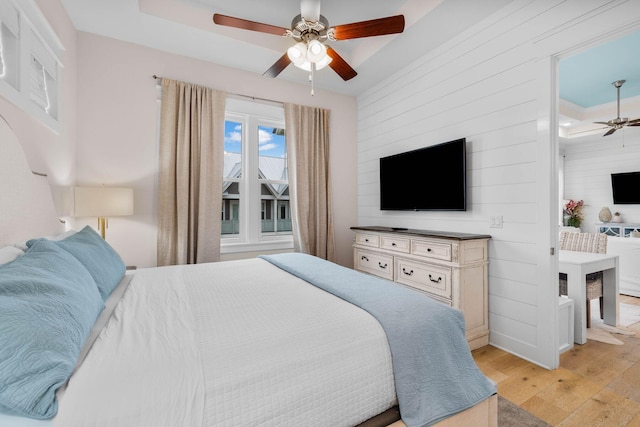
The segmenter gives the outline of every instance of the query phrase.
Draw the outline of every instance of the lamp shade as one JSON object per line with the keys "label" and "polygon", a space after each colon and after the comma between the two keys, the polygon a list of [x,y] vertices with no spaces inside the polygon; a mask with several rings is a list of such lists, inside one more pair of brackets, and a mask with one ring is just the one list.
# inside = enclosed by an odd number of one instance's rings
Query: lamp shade
{"label": "lamp shade", "polygon": [[132,188],[107,187],[74,187],[74,216],[79,217],[107,217],[133,215],[134,211],[134,194]]}

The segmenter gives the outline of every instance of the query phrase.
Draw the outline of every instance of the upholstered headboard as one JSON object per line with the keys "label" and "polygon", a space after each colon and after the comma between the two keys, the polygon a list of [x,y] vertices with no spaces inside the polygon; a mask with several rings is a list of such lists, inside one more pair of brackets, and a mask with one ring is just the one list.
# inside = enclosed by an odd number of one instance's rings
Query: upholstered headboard
{"label": "upholstered headboard", "polygon": [[47,177],[34,174],[29,166],[21,144],[11,128],[4,118],[0,115],[0,247],[9,244],[17,243],[31,238],[60,233],[64,229],[64,225],[59,221],[53,201]]}

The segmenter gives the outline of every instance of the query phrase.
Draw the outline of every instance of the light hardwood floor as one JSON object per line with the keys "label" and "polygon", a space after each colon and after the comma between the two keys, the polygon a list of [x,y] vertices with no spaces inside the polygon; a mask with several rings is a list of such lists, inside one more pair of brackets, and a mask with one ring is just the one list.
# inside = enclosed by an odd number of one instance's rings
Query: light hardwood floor
{"label": "light hardwood floor", "polygon": [[[640,322],[629,327],[637,332],[635,337],[616,335],[625,345],[613,345],[590,340],[584,345],[577,345],[560,356],[560,368],[550,371],[491,346],[485,346],[472,352],[475,361],[485,374],[498,383],[498,394],[523,408],[553,426],[569,427],[602,426],[640,426]],[[640,305],[640,298],[621,296],[620,303]]]}

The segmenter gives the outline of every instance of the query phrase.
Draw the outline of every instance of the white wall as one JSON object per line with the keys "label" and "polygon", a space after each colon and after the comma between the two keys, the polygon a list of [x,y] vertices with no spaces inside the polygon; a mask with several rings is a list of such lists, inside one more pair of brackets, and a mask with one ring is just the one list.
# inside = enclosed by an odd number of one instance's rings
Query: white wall
{"label": "white wall", "polygon": [[330,124],[331,164],[338,263],[348,266],[352,265],[351,243],[352,238],[349,228],[356,223],[356,100],[352,97],[317,90],[312,98],[309,86],[288,83],[278,79],[268,79],[256,74],[236,70],[141,46],[87,33],[78,32],[78,100],[77,131],[78,135],[77,176],[78,183],[130,186],[135,189],[135,216],[111,218],[106,238],[122,256],[126,264],[144,267],[156,265],[157,178],[158,150],[157,140],[158,94],[152,74],[194,83],[233,93],[331,109]]}
{"label": "white wall", "polygon": [[619,212],[624,222],[635,223],[640,223],[640,205],[613,205],[610,173],[640,171],[640,128],[629,128],[618,131],[610,136],[604,137],[598,135],[575,140],[563,146],[565,179],[564,186],[564,199],[584,200],[585,204],[583,210],[584,218],[580,228],[586,232],[596,232],[599,212],[602,207],[608,207],[612,213]]}
{"label": "white wall", "polygon": [[[557,113],[553,106],[558,94],[552,91],[556,80],[550,56],[563,53],[632,23],[638,24],[640,2],[572,1],[539,1],[515,0],[503,9],[358,97],[358,221],[360,225],[381,225],[490,234],[489,299],[491,343],[546,367],[557,367],[558,359],[554,328],[557,304],[557,257],[550,256],[550,247],[555,245],[550,224],[557,224],[555,170],[557,151],[550,121]],[[468,208],[467,212],[383,212],[378,209],[378,157],[460,138],[467,137]],[[504,228],[488,228],[489,216],[503,216]],[[417,191],[426,191],[438,182],[413,183]]]}

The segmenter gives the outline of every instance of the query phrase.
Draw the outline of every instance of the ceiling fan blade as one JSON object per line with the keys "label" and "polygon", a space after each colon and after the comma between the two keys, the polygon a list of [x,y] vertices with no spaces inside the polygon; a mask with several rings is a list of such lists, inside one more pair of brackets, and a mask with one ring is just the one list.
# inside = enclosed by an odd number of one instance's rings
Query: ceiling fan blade
{"label": "ceiling fan blade", "polygon": [[604,134],[603,137],[606,136],[613,134],[616,130],[616,128],[612,128]]}
{"label": "ceiling fan blade", "polygon": [[341,25],[333,27],[333,37],[337,40],[343,40],[366,37],[400,33],[404,31],[405,20],[403,14],[389,17]]}
{"label": "ceiling fan blade", "polygon": [[266,77],[274,78],[282,72],[291,62],[290,58],[288,56],[286,52],[285,54],[276,61],[268,70],[263,73],[263,76]]}
{"label": "ceiling fan blade", "polygon": [[329,65],[342,79],[346,81],[351,79],[357,75],[357,72],[331,47],[327,46],[327,55],[333,59],[329,64]]}
{"label": "ceiling fan blade", "polygon": [[320,0],[301,0],[301,17],[308,21],[314,22],[318,22],[320,19]]}
{"label": "ceiling fan blade", "polygon": [[640,125],[640,118],[638,118],[636,119],[630,120],[628,123],[629,126],[636,126]]}
{"label": "ceiling fan blade", "polygon": [[213,21],[215,24],[259,32],[283,36],[287,34],[288,29],[267,24],[260,23],[243,19],[228,16],[215,13],[213,16]]}
{"label": "ceiling fan blade", "polygon": [[595,124],[601,124],[609,126],[610,124],[607,122],[603,122],[600,121],[596,122],[592,122]]}

